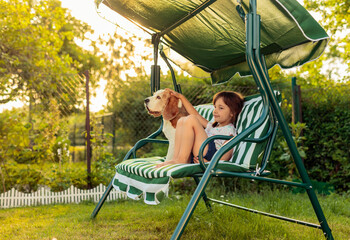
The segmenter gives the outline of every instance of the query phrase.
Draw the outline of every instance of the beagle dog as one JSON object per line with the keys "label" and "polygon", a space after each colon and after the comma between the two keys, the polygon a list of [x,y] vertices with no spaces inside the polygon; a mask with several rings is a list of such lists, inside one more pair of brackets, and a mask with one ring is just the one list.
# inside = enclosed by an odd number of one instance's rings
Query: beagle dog
{"label": "beagle dog", "polygon": [[182,104],[181,100],[171,94],[169,90],[165,89],[166,90],[159,90],[155,92],[152,96],[145,99],[144,104],[149,114],[155,117],[163,116],[163,121],[164,121],[162,130],[165,136],[169,141],[169,145],[168,150],[165,161],[170,160],[173,158],[175,142],[175,132],[178,119],[184,116],[187,116],[188,114]]}

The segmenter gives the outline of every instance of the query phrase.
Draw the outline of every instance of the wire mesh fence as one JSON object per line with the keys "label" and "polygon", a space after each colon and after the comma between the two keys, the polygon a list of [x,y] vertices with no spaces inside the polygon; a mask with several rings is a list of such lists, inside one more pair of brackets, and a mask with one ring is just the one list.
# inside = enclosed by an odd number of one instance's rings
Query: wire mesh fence
{"label": "wire mesh fence", "polygon": [[[125,151],[142,138],[146,137],[158,129],[160,125],[160,118],[154,118],[148,114],[143,104],[143,99],[149,96],[149,89],[134,89],[129,86],[124,86],[130,90],[133,96],[126,100],[122,110],[116,109],[112,112],[101,114],[91,113],[92,135],[92,159],[96,160],[102,156],[106,152],[111,153],[115,158],[121,150]],[[77,78],[73,77],[66,78],[64,82],[59,87],[57,95],[52,97],[57,100],[57,105],[62,106],[61,112],[65,117],[69,116],[66,121],[70,123],[68,123],[65,130],[68,136],[67,147],[69,154],[69,161],[77,162],[86,160],[86,138],[85,113],[86,109],[83,103],[87,100],[84,97],[84,79],[79,76]],[[258,93],[258,89],[254,86],[237,86],[230,84],[212,85],[195,82],[187,82],[181,84],[182,92],[193,105],[197,105],[211,102],[214,94],[220,91],[227,90],[239,92],[244,96],[246,96]],[[276,85],[273,87],[282,92],[287,99],[291,99],[291,88],[288,84]],[[310,96],[312,92],[318,93],[321,89],[301,89]],[[81,86],[78,95],[74,95],[73,87],[69,87],[75,84]],[[172,88],[170,81],[162,84],[162,88]],[[37,127],[35,122],[32,126],[34,132],[33,136],[37,136],[36,131],[40,131]],[[56,149],[63,149],[59,140]],[[123,92],[129,90],[121,88],[117,91]],[[64,132],[62,129],[57,131],[56,135]],[[52,113],[49,117],[56,117]],[[34,106],[31,111],[36,111]],[[37,112],[41,112],[40,107]],[[38,117],[44,117],[42,114]],[[50,119],[41,119],[45,121]]]}
{"label": "wire mesh fence", "polygon": [[[158,129],[160,125],[160,118],[155,118],[149,115],[148,114],[141,99],[139,103],[133,104],[133,108],[128,111],[119,111],[116,113],[110,113],[94,117],[97,124],[100,126],[98,134],[109,135],[108,148],[115,155],[117,155],[118,150],[130,147],[139,140],[146,137]],[[211,103],[213,95],[217,92],[225,90],[235,91],[240,93],[245,96],[257,93],[256,87],[248,87],[238,86],[234,87],[225,85],[220,85],[214,86],[202,84],[194,84],[188,83],[181,86],[183,93],[190,102],[194,105],[209,103]],[[144,94],[143,99],[148,96],[146,90],[139,94]],[[164,88],[167,87],[171,88],[171,84],[165,84]],[[123,92],[123,89],[119,90]]]}
{"label": "wire mesh fence", "polygon": [[[13,175],[22,171],[26,172],[25,176],[35,180],[38,172],[33,170],[29,175],[25,164],[48,162],[60,163],[75,162],[85,162],[87,158],[86,112],[84,93],[84,80],[80,77],[68,83],[69,78],[64,79],[58,95],[49,96],[44,102],[47,109],[37,100],[32,102],[32,106],[0,114],[0,174],[3,178],[9,173]],[[101,170],[110,167],[118,160],[122,159],[127,151],[139,140],[146,137],[158,129],[161,122],[160,118],[155,118],[149,115],[144,106],[143,101],[150,93],[147,82],[135,87],[133,83],[117,90],[122,94],[116,102],[109,103],[109,107],[103,114],[97,113],[90,113],[91,130],[92,158],[93,163],[105,163],[109,166],[102,166]],[[309,88],[305,85],[301,90],[301,97],[303,116],[307,125],[310,141],[309,152],[313,150],[313,146],[317,146],[315,152],[319,151],[321,145],[318,140],[326,135],[319,131],[325,127],[316,127],[326,122],[328,129],[338,129],[329,132],[337,135],[337,139],[344,139],[338,147],[337,154],[330,156],[348,159],[348,143],[348,126],[349,92],[348,84],[343,86],[320,88]],[[197,105],[211,102],[214,94],[220,91],[229,90],[238,92],[245,96],[258,93],[258,89],[254,86],[245,86],[228,84],[212,86],[208,84],[187,82],[180,85],[183,93],[193,105]],[[274,84],[274,89],[279,90],[283,95],[282,107],[288,122],[291,122],[292,87],[288,81],[280,81],[284,83]],[[68,89],[69,84],[79,84],[79,94],[73,97],[74,91]],[[153,150],[152,154],[163,148],[156,146],[147,146],[144,153]],[[11,187],[17,184],[8,178],[8,186]],[[161,88],[172,87],[171,83],[164,83]],[[333,142],[333,135],[327,139],[322,141]],[[317,154],[312,152],[308,155],[314,158]],[[335,151],[331,150],[324,150],[324,154]],[[322,117],[330,112],[326,120]],[[341,145],[345,150],[338,151]],[[327,144],[327,148],[335,144]]]}

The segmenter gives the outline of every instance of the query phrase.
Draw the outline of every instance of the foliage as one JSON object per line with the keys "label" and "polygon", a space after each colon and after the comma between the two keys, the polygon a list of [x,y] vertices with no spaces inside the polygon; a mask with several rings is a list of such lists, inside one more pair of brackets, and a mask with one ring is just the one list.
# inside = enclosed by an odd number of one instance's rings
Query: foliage
{"label": "foliage", "polygon": [[350,191],[350,165],[349,161],[350,157],[350,112],[349,89],[348,85],[341,85],[332,88],[324,89],[319,89],[304,91],[302,108],[303,112],[303,118],[308,127],[308,131],[304,133],[306,139],[304,143],[308,148],[306,154],[311,157],[305,161],[306,167],[309,171],[312,178],[321,181],[331,182],[338,191]]}
{"label": "foliage", "polygon": [[[16,110],[6,111],[0,114],[0,128],[2,129],[0,137],[2,161],[10,160],[12,159],[20,163],[26,163],[46,161],[53,161],[64,158],[67,153],[62,151],[68,151],[67,147],[70,143],[66,137],[66,131],[64,122],[61,121],[60,114],[57,103],[53,100],[51,102],[49,111],[41,113],[40,118],[42,117],[45,121],[38,118],[33,120],[31,124],[27,122],[28,116],[23,111],[16,112]],[[58,149],[61,149],[61,153],[58,153]]]}
{"label": "foliage", "polygon": [[[300,156],[302,159],[306,159],[306,152],[308,148],[307,147],[303,145],[303,141],[307,139],[302,135],[302,131],[306,130],[306,125],[307,124],[298,122],[299,123],[292,123],[290,124],[292,135],[294,141]],[[286,140],[283,138],[279,143],[279,144],[282,149],[281,153],[282,152],[283,152],[279,159],[283,162],[289,162],[286,164],[282,164],[287,167],[288,171],[289,177],[293,177],[296,168],[295,164],[291,161],[292,159],[292,155],[290,151]]]}
{"label": "foliage", "polygon": [[72,145],[69,147],[69,151],[71,154],[72,158],[72,162],[80,162],[85,160],[86,158],[86,149],[84,145],[76,146]]}
{"label": "foliage", "polygon": [[[67,9],[62,8],[59,0],[42,0],[38,1],[26,0],[17,0],[11,1],[1,0],[0,3],[0,79],[0,102],[3,103],[19,98],[25,100],[36,101],[48,106],[50,98],[55,97],[63,109],[71,110],[74,105],[79,98],[77,90],[82,85],[72,86],[68,89],[62,90],[61,85],[67,85],[71,77],[75,78],[82,71],[100,68],[100,61],[98,58],[75,43],[76,40],[87,40],[87,34],[92,32],[91,28],[86,24],[79,21],[70,15]],[[91,46],[96,48],[95,43],[90,41]],[[68,104],[62,106],[63,102],[68,102]]]}
{"label": "foliage", "polygon": [[130,84],[126,84],[118,89],[118,97],[109,108],[114,114],[115,118],[115,125],[117,126],[116,133],[117,137],[116,141],[118,146],[128,146],[135,144],[139,140],[146,137],[153,132],[159,127],[160,123],[160,119],[155,119],[149,115],[144,107],[143,103],[145,98],[149,96],[149,92],[144,89],[148,89],[149,85],[145,78],[146,77],[141,78],[141,79],[137,81],[130,82]]}
{"label": "foliage", "polygon": [[[32,124],[27,123],[28,116],[23,112],[18,112],[18,110],[6,111],[0,114],[0,127],[1,131],[0,138],[1,170],[0,174],[2,185],[1,191],[3,192],[13,187],[25,192],[30,192],[34,191],[41,185],[49,186],[53,191],[60,191],[65,189],[72,185],[82,188],[86,188],[87,184],[87,174],[85,161],[76,163],[71,163],[71,150],[74,150],[74,155],[79,153],[75,148],[69,147],[71,143],[68,137],[68,126],[69,122],[66,117],[61,116],[56,102],[53,99],[48,110],[32,116],[35,129],[31,131]],[[100,126],[94,121],[97,120],[93,117],[92,125],[93,129],[91,143],[92,141],[93,154],[92,171],[91,175],[92,185],[96,186],[100,183],[108,184],[114,173],[114,166],[117,162],[112,156],[111,150],[107,147],[111,136],[107,133],[103,134]],[[33,139],[33,145],[30,145],[30,139]],[[77,155],[75,160],[80,159]],[[82,150],[85,152],[85,146]],[[83,161],[85,159],[83,152]]]}
{"label": "foliage", "polygon": [[[107,80],[106,95],[108,100],[107,109],[110,112],[115,112],[115,107],[113,104],[120,101],[123,87],[131,89],[131,86],[138,82],[146,79],[146,73],[144,67],[145,62],[149,61],[151,50],[149,41],[140,41],[142,40],[125,32],[121,33],[115,32],[111,37],[109,34],[109,39],[107,42],[100,38],[100,43],[104,45],[108,52],[108,54],[102,53],[98,53],[103,62],[102,76],[101,77]],[[142,49],[137,49],[134,44],[137,42],[143,43]],[[142,91],[146,93],[145,89],[150,89],[145,84]]]}
{"label": "foliage", "polygon": [[[37,175],[33,169],[34,178],[29,170],[28,174],[21,168],[17,171],[8,169],[17,164],[27,164],[29,169],[31,169],[30,164],[40,164],[46,162],[67,162],[69,159],[69,148],[70,142],[68,139],[68,133],[66,127],[66,123],[61,119],[60,114],[59,107],[56,101],[52,100],[49,107],[49,111],[41,112],[40,116],[33,117],[32,124],[27,122],[28,115],[21,111],[11,110],[13,111],[6,111],[0,114],[0,127],[1,131],[0,138],[0,155],[1,153],[0,163],[2,170],[3,190],[5,187],[6,181],[10,181],[9,185],[13,185],[12,181],[16,181],[20,178],[19,175],[23,174],[25,179],[29,178],[36,182]],[[32,185],[29,180],[23,180],[23,185],[29,185],[29,189],[32,189]],[[12,180],[10,176],[14,177]]]}
{"label": "foliage", "polygon": [[[333,185],[337,192],[346,192],[350,190],[349,184],[350,152],[349,140],[350,132],[349,97],[349,87],[346,85],[339,84],[329,88],[302,88],[302,102],[303,124],[291,124],[294,140],[296,141],[300,153],[307,156],[303,160],[311,179],[321,182],[327,182]],[[286,142],[279,130],[269,166],[269,170],[278,178],[287,178],[291,179],[300,178],[295,169],[295,165],[291,161],[289,150],[286,146]],[[302,127],[302,135],[297,131],[293,131],[298,125]],[[287,122],[290,122],[290,110],[287,115]],[[286,109],[282,108],[286,112]]]}
{"label": "foliage", "polygon": [[[8,161],[6,165],[2,165],[1,169],[4,175],[3,184],[2,188],[0,192],[4,192],[14,187],[20,191],[29,193],[37,190],[39,186],[46,186],[50,187],[52,191],[63,191],[73,185],[81,189],[85,189],[87,186],[87,176],[86,165],[84,162],[74,163],[65,162],[59,163],[55,163],[49,162],[37,164],[37,163],[26,164],[13,161]],[[115,173],[114,166],[118,163],[116,159],[110,157],[97,161],[93,161],[91,167],[92,171],[91,176],[92,186],[94,187],[102,183],[107,186]]]}
{"label": "foliage", "polygon": [[91,129],[92,127],[91,136],[91,144],[93,151],[92,160],[95,161],[107,159],[112,157],[113,155],[111,149],[108,149],[108,146],[110,146],[110,142],[113,138],[113,134],[112,133],[104,132],[104,129],[105,125],[99,123],[97,120],[99,120],[94,115],[91,119]]}
{"label": "foliage", "polygon": [[342,82],[350,82],[350,42],[348,41],[350,16],[349,14],[350,2],[346,1],[326,0],[322,1],[312,0],[304,0],[304,6],[310,11],[314,11],[319,18],[321,24],[330,36],[330,41],[327,49],[323,55],[317,60],[307,64],[300,68],[298,72],[299,77],[305,77],[306,83],[314,86],[325,87],[328,85],[333,83],[335,79]]}
{"label": "foliage", "polygon": [[[149,94],[149,81],[144,66],[150,64],[150,56],[152,52],[149,41],[143,42],[142,53],[134,43],[143,41],[138,38],[118,31],[106,40],[101,38],[96,42],[90,40],[91,27],[73,18],[67,10],[62,8],[58,0],[44,0],[40,1],[22,0],[9,1],[0,0],[0,104],[20,97],[36,105],[34,110],[31,106],[27,115],[24,110],[6,111],[0,115],[0,174],[3,190],[13,186],[31,191],[41,184],[47,184],[58,191],[72,184],[85,188],[87,176],[82,162],[78,167],[70,165],[70,161],[72,130],[68,131],[66,120],[62,118],[62,113],[71,113],[84,97],[83,82],[76,74],[89,69],[91,74],[92,86],[96,87],[96,79],[103,78],[107,80],[106,92],[108,101],[105,111],[112,114],[115,132],[108,131],[101,125],[97,116],[92,116],[93,185],[109,181],[114,169],[112,165],[121,160],[125,151],[137,141],[155,131],[160,126],[160,119],[155,119],[147,114],[142,103]],[[332,37],[328,49],[320,59],[299,68],[296,74],[303,93],[303,117],[306,125],[299,125],[304,130],[301,136],[300,131],[294,132],[294,138],[302,155],[308,157],[303,159],[312,179],[330,182],[340,192],[350,190],[349,137],[349,91],[349,43],[343,34],[348,32],[349,2],[322,1],[305,1],[305,6],[310,10],[314,10],[322,16],[321,23]],[[231,89],[249,95],[258,92],[253,78],[234,76],[231,82],[218,86],[210,86],[209,79],[197,79],[180,74],[176,75],[184,93],[194,105],[210,102],[214,93],[223,89]],[[297,177],[285,142],[279,132],[269,167],[275,176],[289,179]],[[282,72],[277,65],[268,71],[274,88],[280,90],[283,96],[282,109],[288,122],[290,122],[291,107],[290,102],[291,96],[289,75]],[[320,70],[329,63],[341,63],[346,65],[345,72],[340,80],[345,83],[343,88],[333,80],[336,68]],[[166,146],[147,146],[137,154],[144,155],[165,155]],[[85,144],[85,132],[80,125],[78,133],[83,132],[78,142],[74,142],[74,153],[86,157],[77,145]],[[161,88],[172,87],[169,73],[163,74]],[[76,40],[89,42],[93,52],[89,52],[76,44]],[[110,144],[113,133],[117,135],[115,158],[113,158]],[[237,181],[232,184],[235,189],[246,187],[246,183]],[[72,78],[75,83],[71,90],[64,89]],[[103,45],[109,52],[103,52],[97,47]],[[49,163],[58,163],[47,168],[42,166]],[[298,125],[291,125],[293,131]]]}

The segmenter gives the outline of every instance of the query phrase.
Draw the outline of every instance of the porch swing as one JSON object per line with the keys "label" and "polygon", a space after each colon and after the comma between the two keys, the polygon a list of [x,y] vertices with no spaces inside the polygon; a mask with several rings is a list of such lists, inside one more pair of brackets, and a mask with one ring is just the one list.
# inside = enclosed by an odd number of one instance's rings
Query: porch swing
{"label": "porch swing", "polygon": [[[209,73],[214,84],[222,83],[228,81],[237,73],[242,76],[252,75],[261,94],[246,97],[243,110],[238,117],[237,125],[238,135],[231,139],[227,136],[212,136],[203,143],[199,152],[199,164],[177,164],[154,168],[159,162],[164,161],[164,157],[137,158],[137,150],[149,143],[167,143],[167,141],[156,139],[162,129],[162,123],[158,130],[146,138],[139,140],[126,155],[121,163],[116,166],[116,174],[91,215],[92,219],[96,217],[113,187],[126,192],[129,197],[136,199],[143,197],[146,203],[157,204],[167,191],[171,178],[194,177],[197,187],[171,238],[179,240],[201,197],[209,209],[211,201],[225,205],[322,230],[326,239],[334,239],[293,139],[279,105],[280,95],[271,86],[267,70],[277,64],[284,68],[299,66],[320,56],[326,47],[329,38],[324,30],[296,0],[216,0],[197,1],[189,0],[102,0],[101,3],[148,31],[152,31],[152,42],[154,46],[154,62],[151,73],[151,94],[160,89],[160,72],[158,62],[158,48],[160,41],[185,58],[194,65]],[[229,178],[238,177],[303,188],[307,193],[319,223],[319,225],[255,210],[210,198],[206,195],[205,190],[212,177],[224,177]],[[280,127],[285,138],[301,178],[301,183],[269,178],[266,170],[278,127]],[[215,139],[224,139],[229,141],[217,151],[209,163],[203,162],[203,151],[206,145]],[[196,106],[197,111],[208,120],[211,120],[213,107],[209,105]],[[170,68],[173,76],[174,89],[180,93],[181,89],[176,82],[172,68],[161,48],[160,54]],[[220,161],[221,157],[233,148],[233,156],[230,161]]]}

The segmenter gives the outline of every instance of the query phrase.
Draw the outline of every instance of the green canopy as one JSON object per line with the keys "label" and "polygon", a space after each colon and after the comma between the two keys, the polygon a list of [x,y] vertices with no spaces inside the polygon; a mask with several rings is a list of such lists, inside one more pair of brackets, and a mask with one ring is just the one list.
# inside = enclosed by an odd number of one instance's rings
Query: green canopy
{"label": "green canopy", "polygon": [[[213,83],[219,83],[226,82],[237,73],[242,76],[251,74],[246,60],[245,31],[245,20],[244,16],[249,10],[249,0],[219,0],[215,1],[185,0],[105,0],[101,2],[121,15],[140,25],[147,30],[160,34],[167,45],[182,56],[211,75]],[[261,17],[261,53],[265,56],[267,68],[272,68],[276,63],[283,68],[289,68],[300,65],[320,57],[326,46],[329,38],[324,30],[296,0],[257,0],[257,12]],[[180,24],[175,24],[184,18],[188,19]]]}

